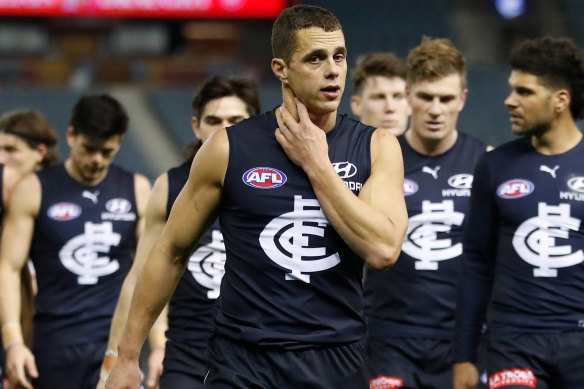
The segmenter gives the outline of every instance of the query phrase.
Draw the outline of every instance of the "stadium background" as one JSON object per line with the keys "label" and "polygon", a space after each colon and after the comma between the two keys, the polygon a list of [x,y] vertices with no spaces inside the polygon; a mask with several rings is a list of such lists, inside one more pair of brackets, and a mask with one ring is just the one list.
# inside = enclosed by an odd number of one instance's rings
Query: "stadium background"
{"label": "stadium background", "polygon": [[[119,18],[110,12],[106,17],[90,16],[76,17],[46,16],[57,3],[72,7],[98,0],[0,0],[0,112],[18,108],[34,108],[43,112],[61,136],[59,149],[62,157],[68,154],[64,137],[73,104],[80,95],[90,92],[108,92],[119,98],[128,110],[131,119],[130,130],[117,162],[127,168],[144,173],[152,179],[181,160],[181,149],[193,137],[189,125],[192,112],[190,104],[198,83],[207,76],[225,72],[250,75],[260,83],[262,109],[267,110],[280,104],[280,86],[270,70],[271,53],[269,39],[273,17],[280,7],[300,2],[283,0],[165,0],[212,10],[194,12],[194,17],[175,17],[173,13],[152,19],[153,13]],[[451,38],[468,59],[468,101],[460,117],[458,128],[474,135],[495,146],[512,138],[508,117],[503,101],[508,92],[506,59],[512,44],[521,38],[548,35],[573,37],[580,45],[584,44],[584,25],[579,21],[584,14],[584,0],[388,0],[316,0],[301,3],[320,5],[336,14],[343,25],[349,52],[348,61],[351,69],[360,54],[379,51],[392,51],[403,57],[418,43],[423,35]],[[133,4],[152,4],[160,0],[103,0],[124,9]],[[340,111],[348,113],[352,86],[349,76]],[[247,18],[240,7],[249,7],[258,17]],[[497,9],[503,4],[510,13],[507,19]]]}

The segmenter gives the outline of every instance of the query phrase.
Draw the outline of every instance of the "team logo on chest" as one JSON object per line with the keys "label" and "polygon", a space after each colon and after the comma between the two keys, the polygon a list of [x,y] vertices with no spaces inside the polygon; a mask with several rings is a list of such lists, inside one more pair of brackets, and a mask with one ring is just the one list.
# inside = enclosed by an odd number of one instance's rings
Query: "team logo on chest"
{"label": "team logo on chest", "polygon": [[212,230],[212,239],[211,243],[198,247],[189,259],[188,269],[199,284],[208,289],[207,296],[210,300],[218,298],[220,291],[220,284],[225,271],[224,268],[226,256],[224,243],[222,233],[217,230]]}
{"label": "team logo on chest", "polygon": [[58,221],[65,221],[72,220],[77,218],[81,215],[82,211],[81,207],[73,203],[63,202],[52,205],[47,211],[47,215],[50,219]]}
{"label": "team logo on chest", "polygon": [[517,178],[515,179],[509,180],[500,185],[497,190],[497,194],[500,198],[507,199],[514,199],[524,197],[532,193],[535,187],[531,181],[525,179]]}
{"label": "team logo on chest", "polygon": [[258,167],[247,170],[243,175],[242,179],[245,184],[249,186],[254,188],[265,189],[271,189],[279,187],[285,184],[287,178],[285,174],[279,170],[267,167]]}
{"label": "team logo on chest", "polygon": [[112,246],[118,246],[121,239],[121,235],[117,233],[113,232],[113,227],[111,222],[107,222],[96,224],[87,221],[84,225],[84,233],[69,240],[62,248],[59,252],[59,257],[64,267],[78,276],[78,283],[81,285],[90,285],[97,284],[99,277],[110,275],[119,269],[119,264],[117,260],[111,260],[108,255]]}
{"label": "team logo on chest", "polygon": [[580,220],[570,216],[570,204],[562,204],[555,206],[538,203],[538,215],[523,222],[515,232],[512,242],[517,254],[526,262],[536,267],[533,271],[534,277],[557,277],[557,268],[569,267],[581,263],[584,259],[584,253],[580,250],[573,252],[571,245],[559,245],[556,239],[569,239],[569,231],[578,231],[580,226]]}
{"label": "team logo on chest", "polygon": [[304,199],[300,196],[294,196],[294,211],[283,214],[269,222],[261,233],[259,239],[260,245],[268,257],[277,264],[291,271],[285,275],[285,280],[299,280],[310,284],[310,275],[305,273],[310,273],[322,271],[329,269],[340,263],[340,257],[338,253],[327,255],[326,248],[313,243],[311,239],[323,238],[328,221],[317,199]]}
{"label": "team logo on chest", "polygon": [[462,243],[452,244],[452,239],[439,239],[438,233],[449,233],[452,226],[462,226],[465,214],[454,211],[454,204],[453,200],[446,200],[439,203],[432,203],[429,201],[422,201],[422,213],[410,218],[406,235],[402,248],[405,253],[416,260],[415,269],[420,270],[437,270],[439,261],[451,259],[459,256],[462,252]]}

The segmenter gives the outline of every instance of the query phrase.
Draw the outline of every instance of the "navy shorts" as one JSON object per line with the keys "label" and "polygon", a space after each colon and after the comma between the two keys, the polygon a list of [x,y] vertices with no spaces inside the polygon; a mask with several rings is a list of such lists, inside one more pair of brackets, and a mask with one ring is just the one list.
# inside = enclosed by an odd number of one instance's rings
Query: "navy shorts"
{"label": "navy shorts", "polygon": [[[367,341],[367,363],[370,389],[379,389],[408,388],[413,389],[440,389],[453,387],[453,345],[451,341],[438,339],[410,337],[389,337]],[[482,377],[477,389],[486,389],[486,374],[483,362],[476,365]]]}
{"label": "navy shorts", "polygon": [[452,361],[452,342],[438,339],[402,337],[389,337],[382,339],[369,340],[367,346],[367,360],[370,388],[375,389],[406,388],[416,389],[423,388],[452,388],[453,384]]}
{"label": "navy shorts", "polygon": [[216,389],[299,389],[323,389],[340,388],[363,389],[368,388],[364,365],[364,347],[362,343],[355,343],[333,347],[313,348],[297,350],[288,350],[262,349],[234,342],[225,338],[217,336],[211,336],[209,343],[209,368],[205,381],[205,388]]}
{"label": "navy shorts", "polygon": [[545,389],[579,389],[584,388],[584,331],[572,331],[574,332],[545,333],[490,334],[487,362],[487,370],[489,377],[489,389],[524,389],[528,388]]}
{"label": "navy shorts", "polygon": [[160,379],[160,389],[174,389],[178,388],[203,389],[203,382],[207,369],[207,347],[198,345],[169,340],[166,344],[165,354],[163,364],[163,372]]}
{"label": "navy shorts", "polygon": [[39,374],[39,378],[32,381],[35,389],[95,389],[98,382],[101,365],[107,346],[107,342],[99,342],[58,348],[37,350],[34,351],[35,359]]}

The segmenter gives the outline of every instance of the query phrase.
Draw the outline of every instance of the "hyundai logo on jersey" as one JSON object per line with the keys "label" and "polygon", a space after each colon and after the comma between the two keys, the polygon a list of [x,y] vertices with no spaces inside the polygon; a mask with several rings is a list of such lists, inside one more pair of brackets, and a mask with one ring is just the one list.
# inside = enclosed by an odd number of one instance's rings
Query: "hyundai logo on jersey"
{"label": "hyundai logo on jersey", "polygon": [[287,180],[286,175],[282,172],[276,169],[267,167],[258,167],[247,170],[243,175],[242,179],[245,184],[251,187],[263,189],[271,189],[279,187],[285,184]]}
{"label": "hyundai logo on jersey", "polygon": [[75,219],[81,215],[82,211],[81,207],[73,203],[63,202],[52,205],[47,211],[47,214],[50,219],[60,221],[66,221]]}
{"label": "hyundai logo on jersey", "polygon": [[570,178],[567,182],[568,187],[573,190],[579,192],[584,193],[584,177],[580,176]]}
{"label": "hyundai logo on jersey", "polygon": [[459,189],[471,189],[472,187],[473,179],[473,175],[469,174],[459,174],[451,176],[448,180],[448,184],[452,187]]}
{"label": "hyundai logo on jersey", "polygon": [[511,199],[520,198],[528,195],[532,193],[535,187],[533,183],[528,180],[520,178],[516,178],[507,181],[500,185],[497,190],[497,194],[500,198],[507,199]]}
{"label": "hyundai logo on jersey", "polygon": [[110,212],[117,214],[123,214],[127,213],[131,210],[132,206],[130,202],[128,200],[121,198],[110,199],[105,205],[105,208]]}
{"label": "hyundai logo on jersey", "polygon": [[405,196],[407,196],[412,195],[418,191],[419,187],[417,183],[413,181],[408,179],[404,179],[403,187],[404,195]]}
{"label": "hyundai logo on jersey", "polygon": [[355,165],[349,162],[337,162],[332,164],[335,170],[339,176],[343,179],[349,178],[353,176],[357,173],[357,169]]}

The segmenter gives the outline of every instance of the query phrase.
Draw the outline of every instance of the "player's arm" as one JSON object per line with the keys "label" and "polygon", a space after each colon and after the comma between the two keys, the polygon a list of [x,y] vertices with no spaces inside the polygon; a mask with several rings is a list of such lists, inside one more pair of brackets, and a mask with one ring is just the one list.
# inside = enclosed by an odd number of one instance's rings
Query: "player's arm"
{"label": "player's arm", "polygon": [[18,181],[22,176],[13,168],[9,166],[5,165],[3,169],[2,184],[2,202],[4,210],[8,207],[8,200],[13,189]]}
{"label": "player's arm", "polygon": [[[167,216],[166,206],[168,197],[168,178],[166,172],[156,180],[152,192],[147,200],[147,204],[142,211],[141,223],[143,230],[139,239],[133,264],[123,283],[117,305],[113,315],[107,349],[102,365],[98,388],[103,388],[106,380],[117,358],[117,347],[127,319],[133,292],[139,275],[146,261],[148,255],[154,243],[159,236],[166,222]],[[136,180],[136,199],[137,207],[140,208],[139,202],[145,201],[143,196],[138,197],[138,185],[142,186],[142,192],[149,191],[149,184],[145,178],[146,183]]]}
{"label": "player's arm", "polygon": [[220,202],[223,181],[227,167],[229,151],[227,132],[223,130],[214,134],[201,148],[195,158],[187,182],[176,200],[162,233],[153,246],[137,282],[122,338],[118,346],[118,359],[106,386],[109,389],[133,387],[141,381],[138,363],[139,353],[146,336],[153,323],[169,300],[185,268],[196,243],[216,218],[216,212]]}
{"label": "player's arm", "polygon": [[306,107],[296,99],[299,121],[295,120],[285,107],[277,114],[280,127],[276,132],[277,139],[289,157],[306,172],[321,205],[330,222],[345,242],[371,266],[378,269],[391,265],[397,260],[407,227],[407,214],[403,193],[403,163],[401,150],[395,137],[390,132],[379,130],[375,131],[371,140],[371,172],[358,197],[349,190],[334,169],[328,155],[328,147],[325,133],[311,122]]}
{"label": "player's arm", "polygon": [[144,229],[145,219],[145,214],[147,206],[151,192],[151,188],[150,181],[144,176],[140,174],[134,174],[134,180],[135,198],[137,210],[137,216],[136,231],[137,239],[139,239]]}
{"label": "player's arm", "polygon": [[475,388],[478,383],[478,373],[474,365],[477,359],[477,353],[481,329],[486,315],[486,311],[492,288],[495,251],[497,244],[497,227],[496,212],[490,181],[489,171],[485,163],[484,155],[475,171],[468,215],[465,224],[465,231],[463,241],[462,267],[459,284],[456,318],[456,332],[454,348],[454,389],[468,389]]}
{"label": "player's arm", "polygon": [[0,320],[2,324],[2,333],[3,345],[6,351],[6,369],[8,377],[13,385],[20,385],[26,388],[32,388],[26,377],[26,373],[33,377],[38,375],[33,355],[23,342],[23,332],[20,324],[21,296],[20,274],[22,269],[26,266],[34,229],[35,219],[40,207],[41,197],[41,189],[39,179],[34,173],[23,178],[16,186],[10,198],[2,232],[2,239],[0,245],[0,297]]}

